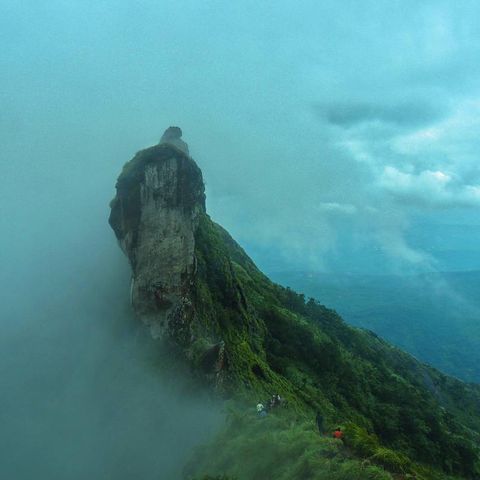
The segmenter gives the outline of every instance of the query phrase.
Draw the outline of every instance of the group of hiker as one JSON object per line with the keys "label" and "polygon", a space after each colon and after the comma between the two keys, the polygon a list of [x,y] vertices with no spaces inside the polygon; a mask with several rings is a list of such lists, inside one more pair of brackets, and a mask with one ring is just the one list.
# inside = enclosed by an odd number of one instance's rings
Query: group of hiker
{"label": "group of hiker", "polygon": [[[273,394],[269,400],[264,403],[260,401],[257,403],[256,408],[257,414],[259,418],[263,418],[267,416],[270,411],[282,405],[284,401],[279,394]],[[329,435],[325,428],[324,422],[324,418],[320,411],[317,411],[315,421],[320,435]],[[343,440],[344,434],[341,427],[337,427],[332,434],[333,438],[340,440]]]}
{"label": "group of hiker", "polygon": [[266,416],[267,416],[268,412],[277,407],[281,406],[283,402],[283,400],[278,393],[272,395],[270,399],[267,402],[263,403],[260,401],[258,402],[256,407],[257,415],[262,418]]}

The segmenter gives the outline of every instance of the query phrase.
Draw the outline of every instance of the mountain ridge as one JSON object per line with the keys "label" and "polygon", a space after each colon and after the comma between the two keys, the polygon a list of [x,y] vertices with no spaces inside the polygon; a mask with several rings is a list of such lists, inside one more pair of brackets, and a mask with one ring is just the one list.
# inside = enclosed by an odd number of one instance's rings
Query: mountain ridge
{"label": "mountain ridge", "polygon": [[306,418],[321,410],[331,425],[336,423],[348,426],[351,447],[359,457],[379,458],[381,452],[390,459],[378,462],[388,469],[418,476],[422,464],[432,469],[429,478],[442,478],[440,471],[469,478],[479,474],[478,451],[480,424],[480,389],[462,383],[422,364],[372,333],[348,326],[334,311],[270,281],[226,231],[210,219],[206,212],[202,173],[189,155],[172,145],[162,144],[139,152],[124,168],[117,183],[117,194],[111,204],[110,223],[133,269],[132,302],[134,311],[150,328],[153,336],[167,338],[179,348],[192,369],[222,395],[250,405],[275,391],[287,400],[291,412]]}
{"label": "mountain ridge", "polygon": [[442,371],[467,382],[480,383],[478,340],[480,336],[480,326],[478,320],[480,316],[480,271],[471,270],[462,272],[433,272],[429,274],[372,276],[368,275],[349,275],[315,272],[278,272],[272,275],[276,281],[316,298],[334,308],[350,324],[372,330],[423,361],[436,367]]}

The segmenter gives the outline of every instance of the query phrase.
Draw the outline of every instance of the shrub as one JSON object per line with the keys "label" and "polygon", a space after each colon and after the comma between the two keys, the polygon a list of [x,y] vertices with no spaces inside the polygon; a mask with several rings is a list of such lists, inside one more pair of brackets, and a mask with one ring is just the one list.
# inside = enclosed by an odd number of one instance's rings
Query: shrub
{"label": "shrub", "polygon": [[379,447],[371,458],[371,460],[383,466],[387,469],[396,473],[408,473],[410,465],[410,460],[403,454],[399,452],[395,452],[387,448]]}
{"label": "shrub", "polygon": [[344,429],[344,438],[345,444],[358,454],[365,457],[373,456],[379,448],[379,443],[376,436],[368,433],[365,429],[349,422]]}

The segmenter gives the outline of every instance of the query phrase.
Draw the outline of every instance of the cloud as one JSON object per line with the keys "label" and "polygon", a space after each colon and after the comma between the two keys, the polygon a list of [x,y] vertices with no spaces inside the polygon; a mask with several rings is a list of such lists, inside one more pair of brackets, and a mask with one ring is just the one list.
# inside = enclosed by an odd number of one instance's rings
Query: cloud
{"label": "cloud", "polygon": [[329,123],[346,128],[357,126],[358,124],[376,122],[392,124],[401,127],[416,127],[430,123],[444,115],[444,107],[439,102],[433,103],[429,103],[421,100],[397,104],[358,102],[354,101],[324,104],[318,104],[314,105],[314,109],[319,116],[325,119]]}
{"label": "cloud", "polygon": [[456,106],[446,118],[409,133],[400,133],[392,138],[391,144],[393,152],[406,158],[413,159],[418,163],[423,162],[435,163],[453,171],[459,176],[480,182],[480,171],[478,167],[480,144],[478,137],[478,132],[480,128],[480,96],[474,95],[457,102]]}
{"label": "cloud", "polygon": [[377,233],[376,237],[384,250],[389,253],[392,258],[395,259],[395,264],[399,267],[399,271],[405,271],[405,263],[409,266],[430,270],[435,268],[435,259],[430,255],[423,251],[415,249],[408,245],[404,237],[400,232],[393,230],[392,231],[384,230]]}
{"label": "cloud", "polygon": [[321,202],[317,208],[319,211],[333,213],[337,213],[351,215],[357,213],[357,206],[350,204],[343,204],[335,202]]}
{"label": "cloud", "polygon": [[425,170],[418,173],[413,173],[402,171],[392,166],[386,166],[383,171],[379,179],[379,186],[393,196],[408,204],[413,203],[425,206],[440,207],[476,207],[480,206],[480,185],[464,185],[447,173],[440,171]]}

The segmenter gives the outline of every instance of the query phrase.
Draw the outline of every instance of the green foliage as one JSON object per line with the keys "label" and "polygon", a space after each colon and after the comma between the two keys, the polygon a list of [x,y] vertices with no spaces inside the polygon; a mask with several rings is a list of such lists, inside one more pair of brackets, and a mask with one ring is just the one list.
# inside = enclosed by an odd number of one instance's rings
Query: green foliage
{"label": "green foliage", "polygon": [[[428,465],[422,477],[441,478],[438,469],[469,478],[479,474],[478,451],[480,424],[480,390],[443,375],[383,341],[370,332],[350,327],[333,311],[310,299],[270,282],[223,229],[204,216],[201,220],[196,236],[197,273],[192,298],[196,309],[195,325],[197,338],[204,338],[208,343],[224,340],[227,361],[222,386],[225,393],[253,404],[275,392],[287,399],[290,415],[294,412],[303,419],[312,418],[318,409],[325,417],[328,429],[345,424],[347,448],[377,470],[382,467],[394,473],[413,472],[421,464]],[[269,417],[261,424],[254,418],[242,423],[239,435],[232,431],[217,444],[218,458],[214,461],[207,452],[198,462],[210,468],[195,474],[225,473],[251,479],[269,477],[274,464],[278,466],[278,478],[324,478],[320,472],[328,471],[331,478],[343,478],[352,461],[331,441],[321,441],[304,420],[281,426],[282,420]],[[355,478],[372,478],[363,471]],[[249,454],[253,455],[251,464],[247,460]],[[259,449],[263,455],[254,456]]]}
{"label": "green foliage", "polygon": [[480,271],[435,273],[411,276],[384,275],[380,276],[340,275],[309,275],[301,273],[285,273],[280,276],[282,281],[339,309],[349,322],[370,329],[424,361],[437,367],[441,370],[464,380],[479,383],[480,379],[478,338],[480,338],[480,324],[478,320],[478,312],[480,308]]}
{"label": "green foliage", "polygon": [[315,430],[312,423],[293,417],[286,411],[281,410],[262,419],[257,417],[254,413],[242,413],[236,412],[213,444],[199,449],[194,457],[186,468],[186,475],[220,475],[225,474],[243,480],[255,480],[274,479],[283,480],[300,479],[323,480],[392,480],[391,475],[379,466],[365,464],[352,458],[340,441],[320,436]]}
{"label": "green foliage", "polygon": [[350,422],[344,429],[345,441],[346,445],[359,455],[366,458],[370,461],[384,467],[388,470],[395,473],[407,473],[411,472],[412,463],[406,455],[381,446],[378,439],[374,434],[370,434],[363,428]]}
{"label": "green foliage", "polygon": [[408,457],[399,452],[395,452],[390,449],[382,447],[378,447],[375,452],[371,459],[373,461],[378,464],[382,465],[390,471],[398,473],[405,473],[409,471],[411,463]]}
{"label": "green foliage", "polygon": [[374,455],[380,446],[378,439],[375,435],[369,433],[363,428],[350,422],[343,428],[345,439],[345,443],[353,450],[363,457],[370,457]]}

